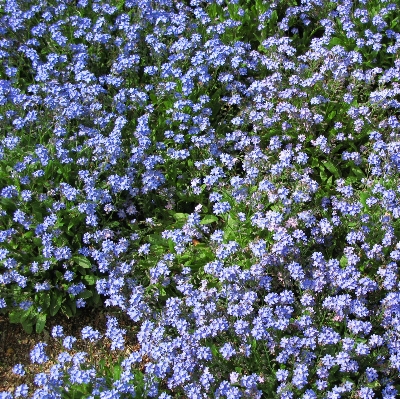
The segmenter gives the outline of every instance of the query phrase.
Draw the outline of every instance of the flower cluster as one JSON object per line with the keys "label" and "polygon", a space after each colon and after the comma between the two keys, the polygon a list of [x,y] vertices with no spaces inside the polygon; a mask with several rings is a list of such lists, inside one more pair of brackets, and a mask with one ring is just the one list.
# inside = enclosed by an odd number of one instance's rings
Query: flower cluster
{"label": "flower cluster", "polygon": [[[56,360],[46,355],[46,344],[39,342],[30,353],[31,362],[42,367],[52,361],[49,372],[36,373],[32,387],[23,382],[13,393],[0,392],[0,398],[43,397],[60,398],[77,392],[90,398],[150,397],[159,398],[331,398],[350,397],[391,399],[399,395],[397,382],[400,369],[400,283],[397,272],[400,259],[400,122],[398,118],[400,65],[397,55],[400,45],[399,4],[386,1],[277,1],[251,3],[239,0],[178,1],[166,0],[128,0],[121,2],[55,0],[18,2],[5,0],[0,17],[0,123],[5,133],[0,142],[0,307],[29,332],[43,330],[47,318],[61,311],[71,317],[82,308],[101,304],[127,314],[137,329],[137,345],[134,351],[125,347],[126,330],[119,327],[117,318],[109,316],[104,336],[88,325],[80,332],[89,347],[106,343],[122,356],[113,369],[91,359],[92,353],[74,350],[75,336],[64,336],[62,325],[53,329],[52,336],[64,345]],[[28,374],[26,365],[17,364],[12,371],[22,378]]]}

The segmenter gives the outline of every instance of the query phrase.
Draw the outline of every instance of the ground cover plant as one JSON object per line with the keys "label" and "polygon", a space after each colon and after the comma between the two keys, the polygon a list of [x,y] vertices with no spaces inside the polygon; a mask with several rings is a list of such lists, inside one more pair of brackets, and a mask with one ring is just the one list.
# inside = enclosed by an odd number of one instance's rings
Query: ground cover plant
{"label": "ground cover plant", "polygon": [[[121,328],[116,317],[108,316],[103,334],[89,325],[69,336],[60,324],[49,331],[60,352],[46,353],[46,342],[37,342],[30,352],[31,364],[16,364],[12,371],[21,381],[14,391],[0,393],[1,399],[18,398],[250,398],[396,398],[400,390],[400,285],[397,274],[400,257],[400,95],[400,1],[248,0],[114,0],[110,2],[82,0],[2,0],[0,10],[0,310],[29,334],[40,334],[57,314],[77,318],[83,309],[111,309],[130,318],[136,341],[135,349],[125,350],[126,328]],[[77,337],[87,342],[85,351],[75,347]]]}

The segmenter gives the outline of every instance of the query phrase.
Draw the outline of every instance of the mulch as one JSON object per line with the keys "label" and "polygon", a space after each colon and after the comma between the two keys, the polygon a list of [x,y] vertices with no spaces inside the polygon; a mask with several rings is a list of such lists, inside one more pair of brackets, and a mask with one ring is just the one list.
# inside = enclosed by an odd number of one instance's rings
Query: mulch
{"label": "mulch", "polygon": [[[71,335],[77,338],[73,351],[69,351],[70,354],[80,351],[87,351],[89,343],[81,338],[81,331],[83,327],[90,326],[104,335],[106,328],[107,314],[115,316],[119,323],[119,327],[126,329],[127,333],[126,335],[124,355],[127,355],[134,350],[137,345],[136,336],[137,328],[133,322],[127,316],[115,309],[108,308],[106,309],[79,309],[76,315],[72,318],[59,314],[47,321],[46,326],[42,333],[38,334],[34,332],[28,335],[20,325],[10,323],[7,315],[0,315],[0,392],[4,391],[13,392],[18,385],[25,383],[31,386],[35,373],[43,371],[39,365],[32,365],[30,359],[30,352],[38,342],[43,342],[47,343],[46,352],[49,357],[55,359],[63,350],[59,340],[55,339],[51,336],[51,331],[54,326],[59,325],[63,327],[65,335]],[[102,345],[102,351],[106,350],[115,360],[121,355],[121,351],[110,351],[110,342],[106,337],[96,345]],[[25,367],[27,372],[25,376],[19,376],[13,373],[12,369],[16,363],[22,363]],[[48,368],[55,363],[49,362]]]}

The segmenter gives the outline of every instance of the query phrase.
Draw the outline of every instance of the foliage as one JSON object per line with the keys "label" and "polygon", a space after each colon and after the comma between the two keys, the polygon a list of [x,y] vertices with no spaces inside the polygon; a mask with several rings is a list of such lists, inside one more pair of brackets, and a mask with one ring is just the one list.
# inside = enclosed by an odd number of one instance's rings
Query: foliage
{"label": "foliage", "polygon": [[[377,1],[227,1],[117,0],[110,2],[82,0],[6,1],[0,7],[0,126],[0,309],[29,333],[40,333],[59,311],[74,318],[82,307],[112,306],[127,314],[137,326],[138,350],[125,352],[123,331],[114,319],[108,319],[106,338],[88,326],[81,331],[89,346],[86,353],[73,350],[74,337],[65,337],[60,326],[51,333],[60,341],[60,356],[49,359],[41,342],[30,352],[33,365],[53,361],[53,367],[31,375],[37,388],[23,384],[13,393],[2,393],[2,398],[46,395],[59,398],[153,397],[164,398],[270,398],[397,397],[400,362],[398,323],[400,316],[398,269],[400,259],[399,138],[399,2]],[[107,347],[119,354],[113,362]],[[20,364],[13,371],[24,377]]]}

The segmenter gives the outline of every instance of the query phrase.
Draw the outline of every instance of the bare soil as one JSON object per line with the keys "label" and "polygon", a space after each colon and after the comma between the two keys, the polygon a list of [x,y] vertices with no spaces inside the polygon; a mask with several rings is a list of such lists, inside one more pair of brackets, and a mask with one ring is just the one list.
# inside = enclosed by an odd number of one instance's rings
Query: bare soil
{"label": "bare soil", "polygon": [[[120,328],[124,328],[127,332],[125,336],[125,349],[122,354],[121,351],[108,351],[112,360],[116,361],[121,354],[127,355],[133,351],[137,346],[136,335],[137,329],[134,323],[126,315],[119,313],[114,309],[96,309],[90,310],[80,309],[76,316],[69,318],[60,314],[47,321],[46,326],[42,333],[38,334],[34,332],[28,335],[20,325],[10,323],[7,315],[0,315],[0,392],[4,391],[13,392],[18,385],[25,383],[31,386],[35,373],[43,370],[39,369],[40,365],[32,365],[30,359],[30,352],[38,342],[43,342],[47,343],[46,352],[50,359],[56,360],[58,356],[63,350],[60,341],[51,336],[52,328],[57,325],[62,325],[65,335],[71,335],[77,338],[73,351],[69,351],[70,354],[80,351],[87,351],[89,343],[81,338],[81,331],[83,327],[90,326],[97,330],[103,335],[106,330],[107,314],[112,315],[117,318]],[[12,368],[19,363],[23,364],[27,372],[25,376],[18,376],[12,372]],[[110,349],[110,341],[106,338],[100,341],[97,346],[102,345],[102,349]],[[50,361],[47,365],[48,369],[54,362]],[[97,356],[94,352],[93,356]]]}

